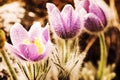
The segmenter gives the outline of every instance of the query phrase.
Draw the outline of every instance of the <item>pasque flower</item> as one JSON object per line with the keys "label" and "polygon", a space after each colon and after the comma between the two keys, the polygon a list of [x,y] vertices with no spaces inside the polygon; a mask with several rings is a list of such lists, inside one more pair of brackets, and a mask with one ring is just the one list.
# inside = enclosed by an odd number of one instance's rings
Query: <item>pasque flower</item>
{"label": "pasque flower", "polygon": [[30,29],[29,31],[26,31],[24,27],[20,24],[19,23],[15,23],[14,26],[13,25],[10,31],[10,37],[13,45],[12,45],[8,43],[6,43],[6,48],[10,49],[11,51],[12,52],[20,58],[24,60],[35,61],[37,61],[43,59],[50,51],[51,45],[50,41],[49,32],[47,26],[45,28],[41,28],[41,27],[40,23],[36,22],[38,23],[33,24]]}
{"label": "pasque flower", "polygon": [[[97,2],[97,0],[81,0],[82,1],[78,1],[80,2],[78,7],[76,8],[78,9],[83,8],[86,13],[84,15],[84,27],[90,31],[95,32],[97,32],[103,30],[104,28],[107,24],[107,17],[108,19],[107,15],[109,15],[105,12],[109,10],[109,9],[105,11],[106,7],[106,3],[105,5],[102,0],[98,0],[99,1]],[[97,3],[99,2],[101,3]]]}
{"label": "pasque flower", "polygon": [[49,16],[49,20],[50,24],[52,27],[55,33],[60,37],[64,39],[74,38],[75,36],[79,34],[80,30],[81,26],[80,28],[80,18],[79,18],[77,13],[76,12],[70,4],[65,5],[61,12],[59,10],[55,5],[51,3],[47,3],[47,8]]}

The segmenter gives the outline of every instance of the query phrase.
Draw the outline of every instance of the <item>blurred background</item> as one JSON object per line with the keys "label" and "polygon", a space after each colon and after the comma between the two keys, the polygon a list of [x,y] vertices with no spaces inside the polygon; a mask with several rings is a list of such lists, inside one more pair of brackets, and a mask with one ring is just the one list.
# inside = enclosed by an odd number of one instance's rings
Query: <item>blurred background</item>
{"label": "blurred background", "polygon": [[[74,6],[74,1],[72,0],[0,0],[0,29],[2,29],[5,31],[8,43],[9,41],[10,43],[9,35],[9,31],[11,27],[15,22],[19,22],[20,23],[28,30],[33,23],[37,21],[41,22],[42,26],[44,27],[48,21],[48,16],[46,7],[46,3],[48,2],[53,3],[61,10],[64,6],[66,4],[70,4]],[[115,76],[114,80],[120,80],[120,30],[119,32],[120,26],[119,20],[120,16],[120,0],[105,0],[106,4],[107,3],[109,7],[110,5],[110,1],[114,1],[115,3],[115,5],[111,6],[112,11],[110,14],[114,13],[113,19],[109,28],[105,31],[106,41],[108,49],[108,65],[111,64],[116,64],[116,66],[114,70],[116,74],[116,78]],[[87,56],[84,61],[87,62],[87,61],[91,61],[93,64],[93,65],[97,67],[97,63],[99,59],[100,55],[99,44],[99,40],[98,38],[88,52]],[[81,48],[81,51],[84,50],[89,41],[92,37],[94,35],[91,35],[85,32],[84,31],[80,37],[79,35],[80,41],[79,39],[79,44]],[[3,60],[2,60],[1,56],[0,58],[0,80],[7,80],[7,77],[9,77],[9,75],[6,71],[6,69],[1,68],[1,66],[5,67],[3,66],[5,65],[1,65]]]}

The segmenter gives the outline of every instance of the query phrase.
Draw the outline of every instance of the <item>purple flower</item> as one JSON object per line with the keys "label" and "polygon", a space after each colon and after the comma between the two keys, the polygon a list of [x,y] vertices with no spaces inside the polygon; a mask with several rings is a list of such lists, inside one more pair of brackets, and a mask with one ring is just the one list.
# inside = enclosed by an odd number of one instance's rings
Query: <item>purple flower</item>
{"label": "purple flower", "polygon": [[[76,8],[78,9],[82,8],[80,7],[84,8],[84,9],[86,13],[85,15],[84,13],[84,27],[90,31],[95,32],[97,32],[103,30],[104,28],[107,24],[107,14],[104,8],[102,8],[107,6],[104,4],[103,4],[102,0],[99,1],[99,0],[97,1],[100,2],[100,5],[99,2],[98,4],[96,0],[81,0],[78,7]],[[100,6],[101,5],[103,6]]]}
{"label": "purple flower", "polygon": [[66,5],[65,6],[61,12],[59,10],[55,5],[51,3],[47,3],[47,8],[49,16],[49,20],[50,24],[52,27],[55,33],[60,37],[64,39],[74,38],[77,34],[78,36],[79,31],[80,33],[80,27],[81,29],[80,24],[80,19],[78,15],[74,10],[72,6],[68,4]]}
{"label": "purple flower", "polygon": [[40,23],[36,23],[33,25],[31,27],[29,31],[26,31],[24,27],[20,24],[19,23],[15,23],[14,26],[13,25],[10,31],[10,37],[13,45],[12,45],[8,43],[6,43],[6,47],[12,51],[10,52],[12,52],[20,58],[27,61],[27,60],[32,61],[37,61],[42,59],[50,52],[51,46],[50,40],[49,33],[47,26],[45,28],[41,28],[41,27]]}

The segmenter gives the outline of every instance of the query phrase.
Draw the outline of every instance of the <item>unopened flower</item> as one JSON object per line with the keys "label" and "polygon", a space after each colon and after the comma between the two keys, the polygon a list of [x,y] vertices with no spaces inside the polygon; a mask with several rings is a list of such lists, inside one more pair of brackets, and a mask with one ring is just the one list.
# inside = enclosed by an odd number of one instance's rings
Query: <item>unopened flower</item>
{"label": "unopened flower", "polygon": [[[107,19],[107,15],[109,15],[105,12],[109,10],[109,9],[105,11],[106,7],[106,3],[105,5],[102,0],[101,0],[97,2],[97,0],[80,0],[82,1],[78,1],[80,2],[78,8],[77,6],[78,9],[82,7],[83,9],[84,7],[84,12],[85,10],[86,14],[84,14],[84,27],[88,30],[94,32],[102,31],[107,24],[108,20]],[[99,2],[101,3],[98,3]],[[100,6],[101,5],[103,6]]]}
{"label": "unopened flower", "polygon": [[79,34],[81,26],[80,25],[80,18],[79,18],[77,13],[76,12],[70,4],[65,5],[65,6],[60,13],[59,9],[55,6],[55,5],[51,3],[47,3],[47,8],[49,16],[49,20],[50,24],[54,30],[55,33],[60,37],[64,39],[74,38],[75,36]]}
{"label": "unopened flower", "polygon": [[6,39],[4,31],[0,29],[0,48],[1,50],[4,46]]}
{"label": "unopened flower", "polygon": [[8,43],[6,43],[6,47],[9,49],[20,58],[24,60],[37,61],[43,59],[50,51],[51,45],[50,41],[49,32],[47,26],[45,28],[41,28],[41,25],[38,23],[34,23],[36,24],[32,25],[29,31],[26,31],[24,27],[20,24],[19,23],[15,23],[14,26],[13,25],[10,31],[10,37],[13,45],[12,45]]}

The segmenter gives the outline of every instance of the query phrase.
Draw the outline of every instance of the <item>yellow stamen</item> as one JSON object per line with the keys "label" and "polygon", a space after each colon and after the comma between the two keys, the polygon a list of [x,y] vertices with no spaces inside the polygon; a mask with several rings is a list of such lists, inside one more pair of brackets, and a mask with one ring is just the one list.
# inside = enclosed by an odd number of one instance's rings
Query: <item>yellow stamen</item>
{"label": "yellow stamen", "polygon": [[41,54],[42,54],[43,50],[43,45],[41,44],[39,39],[35,39],[34,43],[35,45],[38,49],[38,53]]}
{"label": "yellow stamen", "polygon": [[37,37],[34,41],[30,41],[29,39],[24,40],[24,43],[27,44],[33,44],[37,47],[39,56],[41,53],[42,55],[43,49],[43,45],[41,44],[39,39]]}

